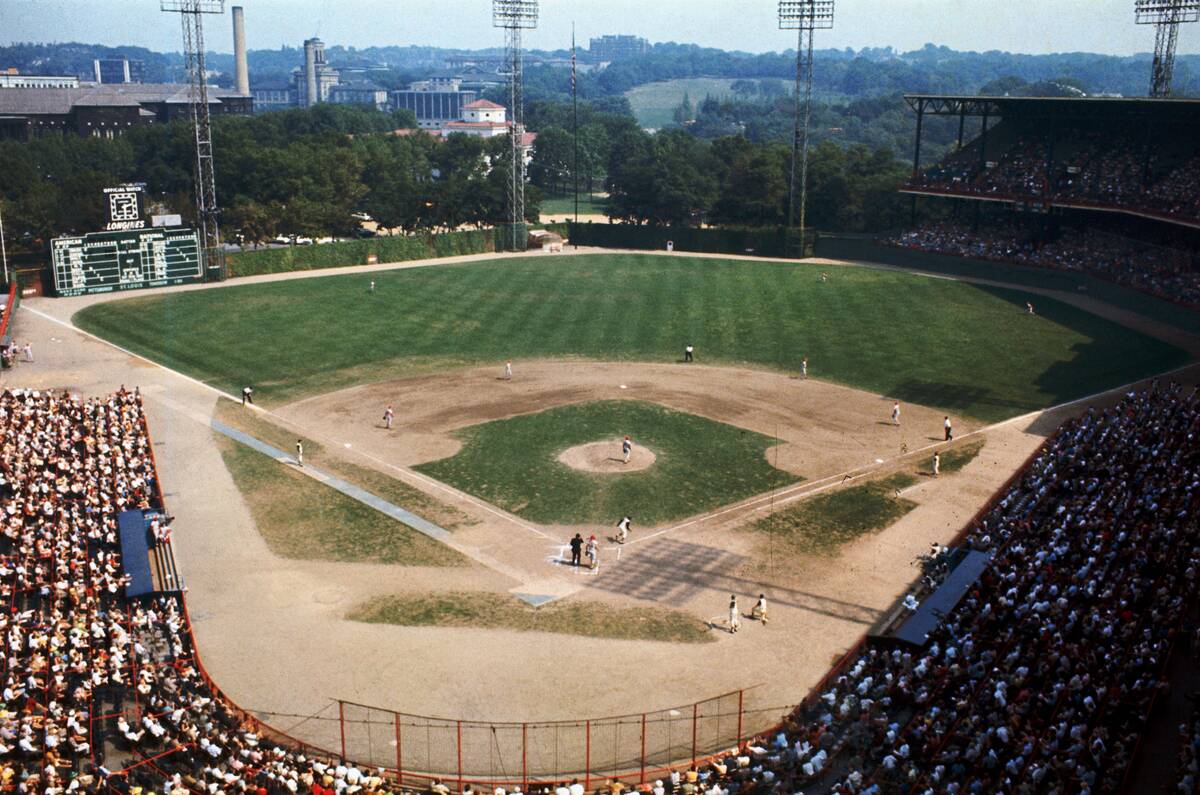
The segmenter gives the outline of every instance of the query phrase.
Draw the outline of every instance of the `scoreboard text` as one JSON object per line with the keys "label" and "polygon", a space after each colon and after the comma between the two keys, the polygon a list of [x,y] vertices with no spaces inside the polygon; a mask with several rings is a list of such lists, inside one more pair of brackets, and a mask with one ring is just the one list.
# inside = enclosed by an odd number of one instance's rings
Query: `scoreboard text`
{"label": "scoreboard text", "polygon": [[52,262],[54,283],[57,295],[66,296],[164,286],[203,281],[204,275],[198,237],[196,230],[154,228],[139,230],[91,233],[87,235],[52,239]]}

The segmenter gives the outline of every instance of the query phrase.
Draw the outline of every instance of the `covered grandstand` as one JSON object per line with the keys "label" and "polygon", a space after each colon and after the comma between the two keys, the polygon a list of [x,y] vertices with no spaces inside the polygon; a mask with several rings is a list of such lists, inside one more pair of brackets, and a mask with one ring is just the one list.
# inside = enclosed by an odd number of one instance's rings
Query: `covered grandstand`
{"label": "covered grandstand", "polygon": [[[888,242],[906,248],[1090,273],[1188,306],[1200,304],[1200,99],[990,97],[986,96],[908,95],[904,98],[917,115],[912,176],[901,190],[912,197],[912,229]],[[927,116],[958,117],[958,141],[944,157],[929,166],[922,163],[922,130]]]}

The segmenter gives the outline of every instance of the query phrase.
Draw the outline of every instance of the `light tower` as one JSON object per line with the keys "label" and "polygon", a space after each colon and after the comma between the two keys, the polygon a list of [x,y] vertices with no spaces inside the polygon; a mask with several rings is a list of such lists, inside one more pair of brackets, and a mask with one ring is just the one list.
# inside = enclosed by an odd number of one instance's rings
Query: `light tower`
{"label": "light tower", "polygon": [[506,53],[510,74],[510,116],[511,168],[509,198],[511,233],[511,243],[513,250],[524,249],[526,242],[524,231],[524,196],[526,172],[522,144],[524,130],[523,121],[523,74],[522,31],[536,28],[538,17],[538,0],[493,0],[493,26],[505,29],[506,41]]}
{"label": "light tower", "polygon": [[219,229],[205,59],[205,50],[202,19],[204,14],[224,14],[225,0],[160,0],[160,10],[181,14],[185,61],[189,86],[189,102],[195,138],[195,193],[197,222],[206,276],[211,273],[224,273]]}
{"label": "light tower", "polygon": [[[778,11],[779,29],[798,31],[795,85],[795,104],[787,225],[790,230],[797,221],[794,206],[798,186],[800,194],[799,221],[800,241],[800,256],[806,252],[806,216],[808,159],[813,80],[813,37],[815,29],[832,29],[834,17],[834,0],[779,0]],[[800,162],[799,187],[797,183],[796,168],[798,158]]]}
{"label": "light tower", "polygon": [[1135,18],[1137,24],[1156,25],[1155,49],[1150,90],[1150,97],[1170,97],[1179,25],[1197,21],[1200,17],[1200,0],[1135,0]]}

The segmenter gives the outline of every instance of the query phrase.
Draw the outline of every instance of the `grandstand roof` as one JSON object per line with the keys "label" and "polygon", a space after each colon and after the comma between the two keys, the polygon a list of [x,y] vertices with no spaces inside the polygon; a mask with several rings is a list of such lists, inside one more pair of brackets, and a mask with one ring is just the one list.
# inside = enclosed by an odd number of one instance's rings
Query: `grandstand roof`
{"label": "grandstand roof", "polygon": [[1002,116],[1102,118],[1154,117],[1162,119],[1200,122],[1200,99],[1170,99],[1139,97],[1026,97],[925,94],[905,94],[905,101],[915,111],[933,115]]}

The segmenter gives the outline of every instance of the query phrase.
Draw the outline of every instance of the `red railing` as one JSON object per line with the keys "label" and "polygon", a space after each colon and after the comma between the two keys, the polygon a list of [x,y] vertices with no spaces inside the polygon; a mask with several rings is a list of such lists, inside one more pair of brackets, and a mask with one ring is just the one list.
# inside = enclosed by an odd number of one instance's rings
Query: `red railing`
{"label": "red railing", "polygon": [[19,288],[15,277],[10,285],[9,292],[3,313],[0,317],[0,338],[4,337],[8,332],[12,316],[15,309],[19,302],[20,297]]}

